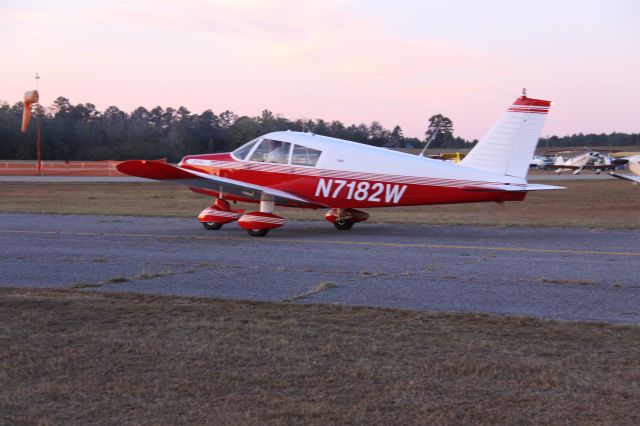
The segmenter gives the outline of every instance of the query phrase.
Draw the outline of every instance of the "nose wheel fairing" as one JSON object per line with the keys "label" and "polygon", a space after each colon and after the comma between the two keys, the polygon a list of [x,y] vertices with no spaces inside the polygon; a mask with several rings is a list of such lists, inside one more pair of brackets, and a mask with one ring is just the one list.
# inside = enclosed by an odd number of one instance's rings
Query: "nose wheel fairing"
{"label": "nose wheel fairing", "polygon": [[257,232],[266,230],[268,233],[268,230],[280,227],[286,223],[286,219],[272,213],[254,212],[246,212],[238,221],[239,226],[248,231],[249,235],[254,236],[262,236],[266,235],[266,232]]}
{"label": "nose wheel fairing", "polygon": [[227,201],[222,199],[217,199],[215,203],[209,207],[205,208],[198,216],[198,220],[202,223],[205,228],[209,230],[216,230],[221,228],[225,224],[238,220],[243,214],[244,210],[233,210]]}
{"label": "nose wheel fairing", "polygon": [[246,230],[250,236],[259,237],[265,236],[270,230],[275,228],[280,227],[286,223],[286,219],[272,213],[275,207],[275,198],[263,193],[261,196],[259,212],[245,212],[238,221],[239,226]]}

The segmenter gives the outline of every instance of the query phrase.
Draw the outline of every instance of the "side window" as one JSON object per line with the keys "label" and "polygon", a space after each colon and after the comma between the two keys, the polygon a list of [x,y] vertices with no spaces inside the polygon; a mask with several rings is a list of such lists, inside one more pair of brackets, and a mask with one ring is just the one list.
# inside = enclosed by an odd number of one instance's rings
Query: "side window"
{"label": "side window", "polygon": [[294,145],[291,165],[311,166],[311,167],[315,166],[321,154],[320,150],[313,149],[298,145]]}
{"label": "side window", "polygon": [[288,163],[289,155],[291,144],[287,142],[265,139],[260,144],[253,153],[250,159],[252,161],[286,164]]}

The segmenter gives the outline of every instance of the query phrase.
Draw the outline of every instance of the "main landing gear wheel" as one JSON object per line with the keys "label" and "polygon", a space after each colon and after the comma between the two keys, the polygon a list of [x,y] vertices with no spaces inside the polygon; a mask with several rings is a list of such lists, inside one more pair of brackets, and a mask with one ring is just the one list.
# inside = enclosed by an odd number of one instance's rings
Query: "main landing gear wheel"
{"label": "main landing gear wheel", "polygon": [[222,226],[222,224],[221,223],[211,222],[202,222],[203,227],[208,230],[219,230]]}
{"label": "main landing gear wheel", "polygon": [[339,219],[334,222],[334,224],[335,228],[339,230],[349,230],[353,227],[354,223],[353,221],[343,219]]}
{"label": "main landing gear wheel", "polygon": [[247,229],[248,234],[253,237],[262,237],[267,235],[269,231],[269,229]]}

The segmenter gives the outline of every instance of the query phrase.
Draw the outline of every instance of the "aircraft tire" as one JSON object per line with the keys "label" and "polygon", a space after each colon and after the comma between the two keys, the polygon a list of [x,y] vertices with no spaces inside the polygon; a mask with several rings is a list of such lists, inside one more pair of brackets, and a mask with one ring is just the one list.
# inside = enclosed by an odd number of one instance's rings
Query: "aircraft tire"
{"label": "aircraft tire", "polygon": [[202,222],[203,227],[208,230],[219,230],[222,226],[222,224],[221,223],[211,222]]}
{"label": "aircraft tire", "polygon": [[354,224],[355,223],[349,220],[336,220],[334,223],[335,228],[339,230],[350,230],[353,226]]}
{"label": "aircraft tire", "polygon": [[247,231],[250,236],[255,237],[263,237],[267,235],[269,231],[269,229],[248,229]]}

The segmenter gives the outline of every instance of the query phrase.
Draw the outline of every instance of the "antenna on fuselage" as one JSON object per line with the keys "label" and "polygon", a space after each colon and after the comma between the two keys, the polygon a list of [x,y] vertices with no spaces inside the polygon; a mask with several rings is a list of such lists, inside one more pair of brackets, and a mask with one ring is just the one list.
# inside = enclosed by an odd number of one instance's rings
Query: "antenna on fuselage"
{"label": "antenna on fuselage", "polygon": [[435,137],[439,132],[441,125],[439,124],[435,129],[433,133],[431,134],[424,147],[419,154],[419,156],[424,156],[425,153],[429,146],[435,138]]}

